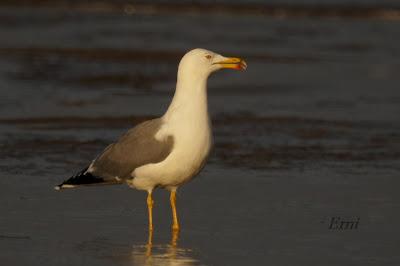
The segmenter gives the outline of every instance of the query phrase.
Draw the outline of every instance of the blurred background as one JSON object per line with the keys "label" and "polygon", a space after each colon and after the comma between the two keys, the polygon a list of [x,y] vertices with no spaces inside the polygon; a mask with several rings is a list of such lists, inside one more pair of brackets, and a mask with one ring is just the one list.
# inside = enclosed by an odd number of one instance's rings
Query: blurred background
{"label": "blurred background", "polygon": [[[400,185],[400,3],[396,0],[387,0],[155,1],[76,1],[72,0],[34,1],[0,1],[0,260],[6,265],[269,265],[399,265],[399,196],[395,188]],[[130,127],[148,118],[162,115],[172,98],[175,86],[177,65],[184,53],[199,46],[224,55],[244,58],[249,65],[246,72],[222,71],[209,79],[209,106],[214,128],[215,147],[208,165],[198,178],[181,190],[178,200],[183,229],[176,246],[170,244],[170,214],[166,192],[158,191],[156,197],[156,227],[154,244],[151,256],[146,248],[147,236],[145,194],[122,186],[81,189],[57,193],[51,188],[87,165],[102,149]],[[361,221],[357,230],[333,230],[328,227],[332,217]]]}

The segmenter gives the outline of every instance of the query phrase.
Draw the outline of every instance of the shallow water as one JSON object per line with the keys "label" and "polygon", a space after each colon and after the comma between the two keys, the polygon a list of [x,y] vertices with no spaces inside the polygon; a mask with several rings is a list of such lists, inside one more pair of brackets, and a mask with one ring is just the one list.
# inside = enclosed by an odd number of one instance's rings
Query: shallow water
{"label": "shallow water", "polygon": [[[399,215],[400,199],[396,189],[400,182],[400,79],[399,75],[400,35],[396,1],[353,1],[351,12],[332,1],[323,1],[323,8],[312,5],[313,1],[304,1],[301,10],[281,5],[290,2],[276,1],[265,7],[260,0],[238,7],[221,1],[212,5],[212,13],[204,12],[208,8],[187,3],[183,6],[161,4],[133,6],[120,1],[69,5],[62,1],[18,6],[17,2],[0,5],[0,210],[0,261],[5,265],[316,265],[398,265]],[[214,128],[215,148],[205,169],[195,180],[180,189],[177,201],[183,230],[177,236],[170,232],[170,213],[167,193],[161,189],[155,193],[155,228],[152,245],[148,244],[145,193],[134,191],[124,186],[88,188],[56,192],[51,187],[82,168],[130,126],[163,113],[172,97],[177,65],[184,52],[195,47],[204,47],[221,53],[245,58],[249,66],[246,72],[220,72],[211,77],[209,83],[209,102]],[[351,221],[360,220],[357,229],[337,230],[328,227],[335,217]],[[348,6],[346,1],[334,2]]]}

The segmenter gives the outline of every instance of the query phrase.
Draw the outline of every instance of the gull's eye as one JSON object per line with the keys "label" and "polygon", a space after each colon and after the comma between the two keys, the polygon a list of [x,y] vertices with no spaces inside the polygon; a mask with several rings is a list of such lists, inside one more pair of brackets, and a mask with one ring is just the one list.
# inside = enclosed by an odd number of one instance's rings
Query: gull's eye
{"label": "gull's eye", "polygon": [[205,56],[207,59],[211,59],[213,57],[211,55],[207,55]]}

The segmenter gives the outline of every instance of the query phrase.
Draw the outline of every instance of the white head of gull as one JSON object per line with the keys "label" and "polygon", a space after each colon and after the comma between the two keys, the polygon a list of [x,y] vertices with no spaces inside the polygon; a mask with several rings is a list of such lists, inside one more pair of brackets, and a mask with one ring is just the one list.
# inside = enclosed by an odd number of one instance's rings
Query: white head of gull
{"label": "white head of gull", "polygon": [[245,61],[239,58],[225,57],[204,49],[194,49],[185,54],[179,64],[175,94],[169,108],[162,117],[143,122],[130,130],[109,146],[86,168],[57,186],[57,190],[86,185],[115,184],[127,184],[133,188],[148,191],[147,201],[149,217],[149,231],[153,231],[152,214],[153,201],[152,196],[153,188],[160,187],[166,188],[171,192],[170,196],[173,218],[172,229],[175,231],[179,230],[178,216],[176,210],[176,192],[179,186],[189,181],[201,171],[208,157],[212,144],[211,125],[208,112],[207,97],[207,80],[210,74],[220,69],[225,68],[243,70],[247,67]]}

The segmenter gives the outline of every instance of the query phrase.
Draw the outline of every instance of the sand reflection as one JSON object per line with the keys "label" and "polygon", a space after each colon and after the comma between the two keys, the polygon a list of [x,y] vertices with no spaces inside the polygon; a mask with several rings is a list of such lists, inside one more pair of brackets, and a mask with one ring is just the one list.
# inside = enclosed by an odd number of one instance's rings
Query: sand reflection
{"label": "sand reflection", "polygon": [[132,252],[132,264],[135,265],[175,265],[179,266],[196,265],[198,261],[191,256],[192,251],[190,249],[179,247],[178,243],[179,237],[179,232],[175,231],[172,231],[171,240],[169,244],[154,244],[152,232],[150,232],[148,237],[148,241],[146,245],[134,246]]}

